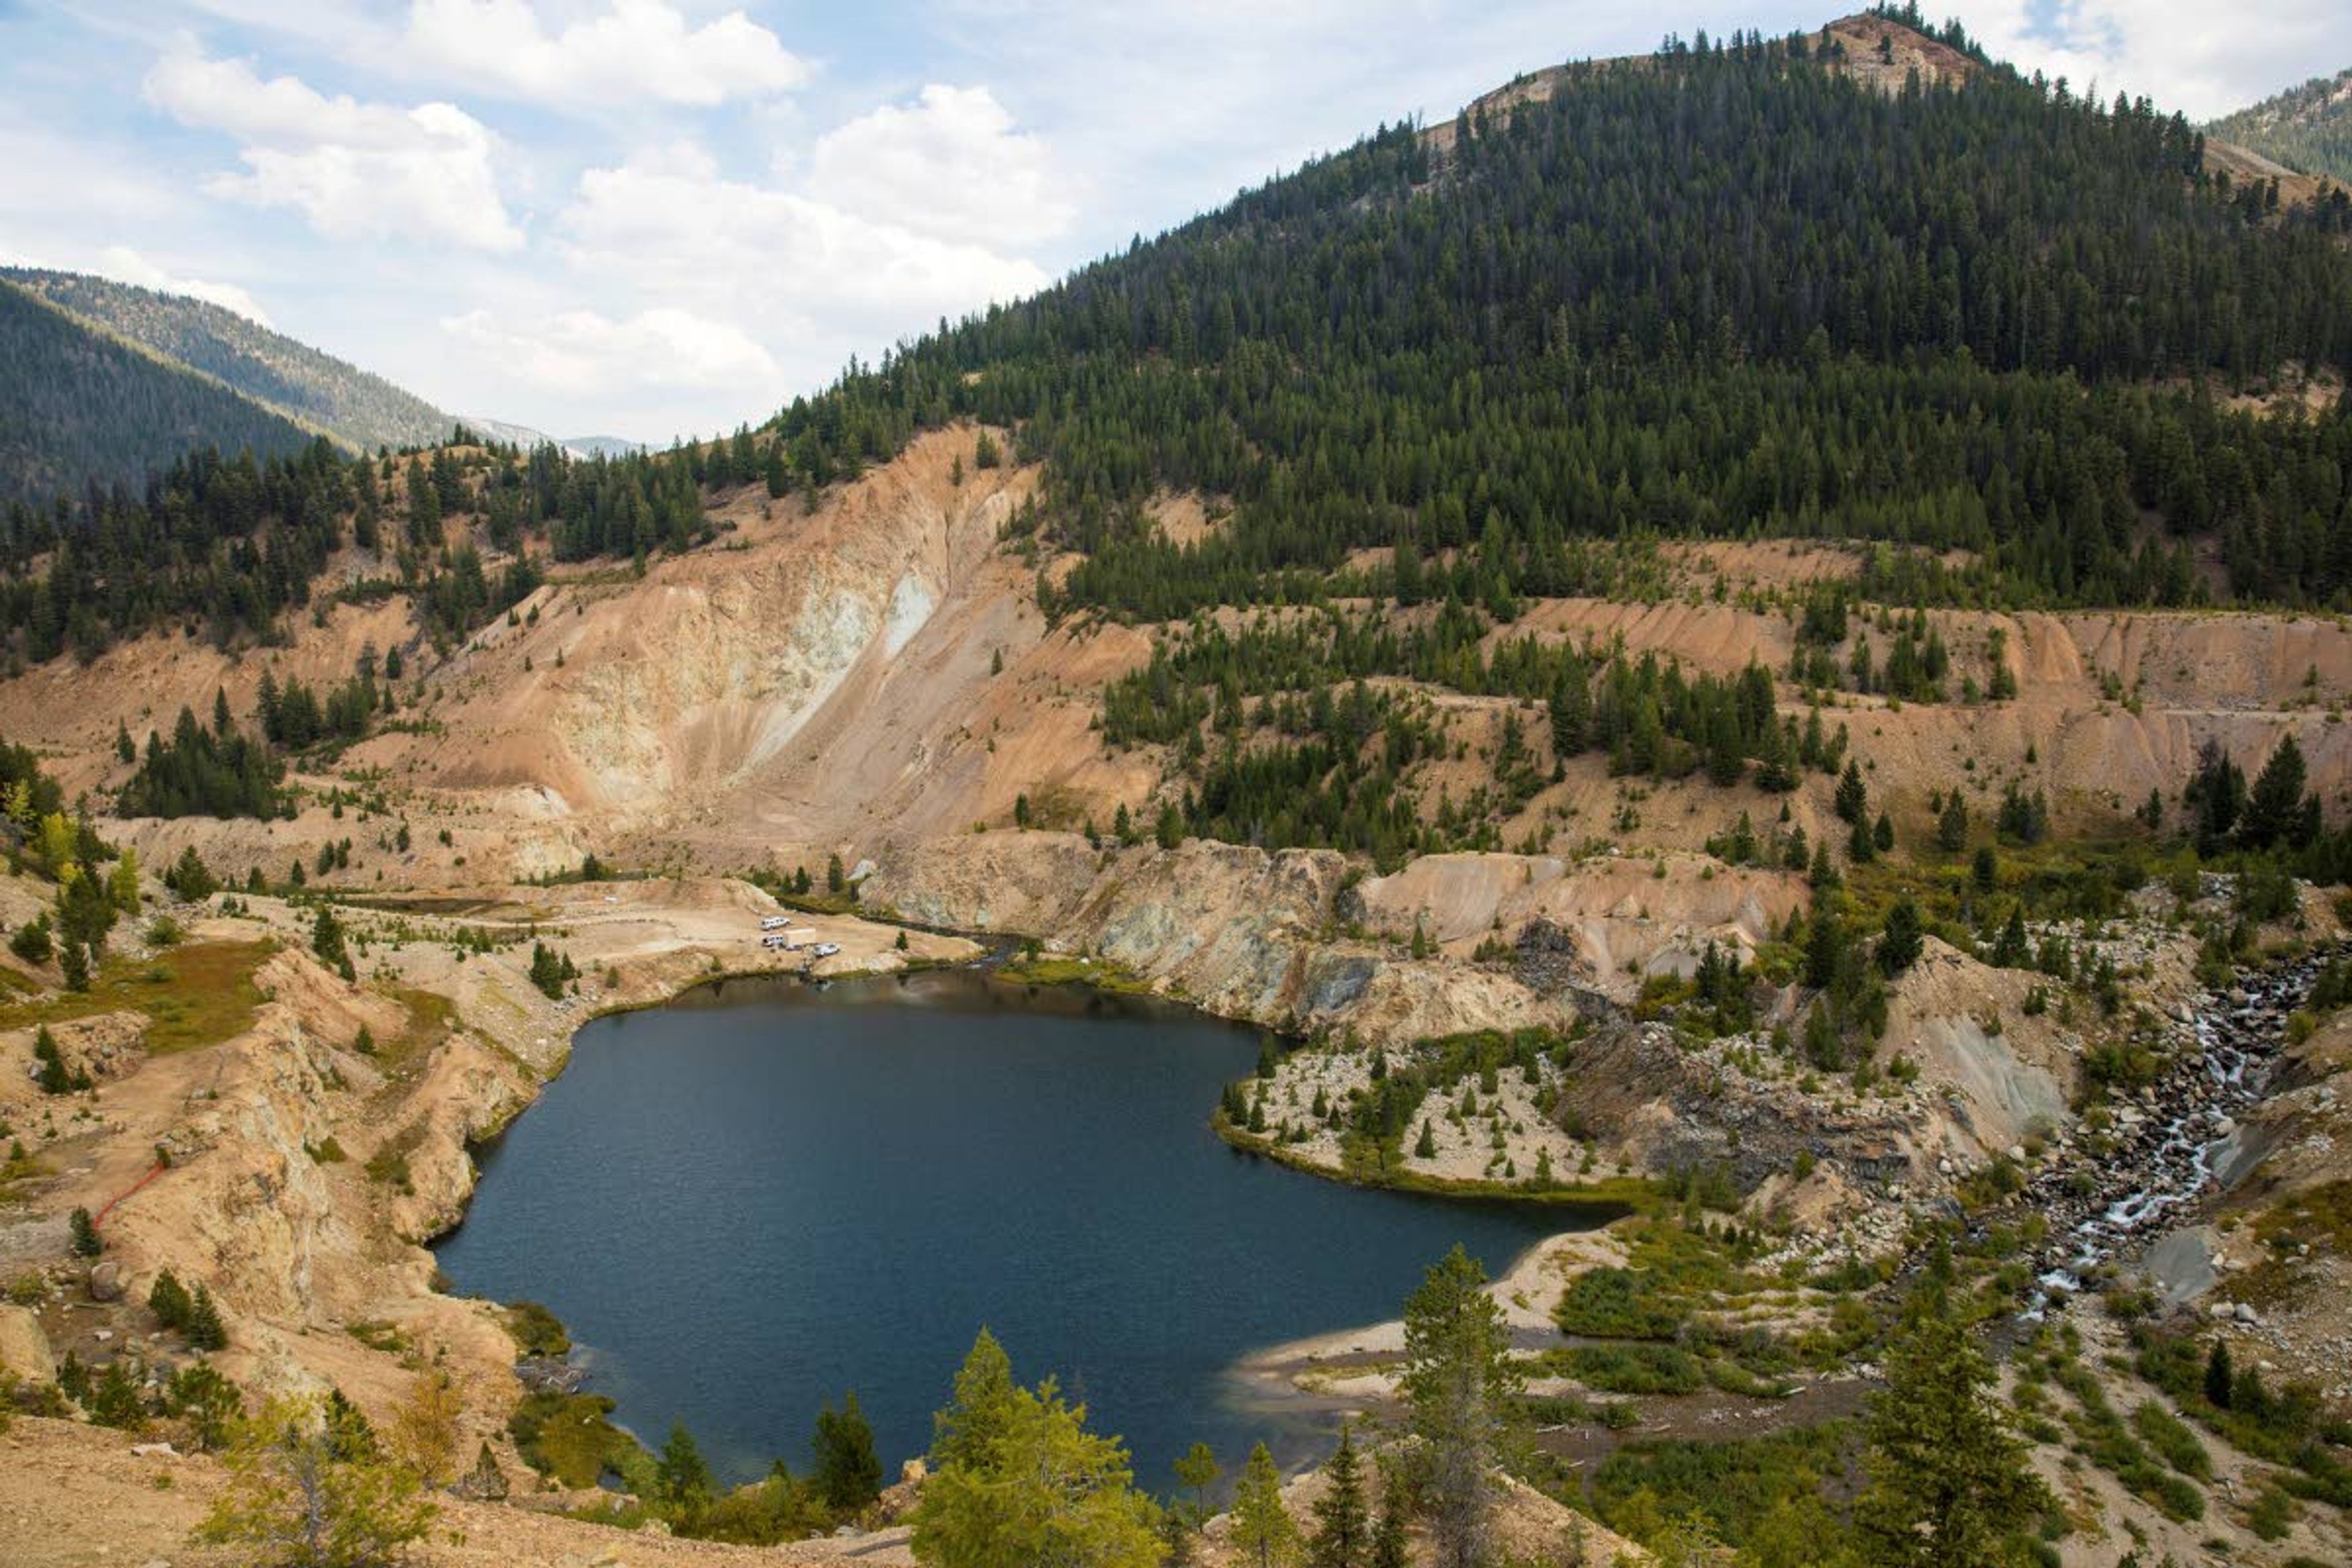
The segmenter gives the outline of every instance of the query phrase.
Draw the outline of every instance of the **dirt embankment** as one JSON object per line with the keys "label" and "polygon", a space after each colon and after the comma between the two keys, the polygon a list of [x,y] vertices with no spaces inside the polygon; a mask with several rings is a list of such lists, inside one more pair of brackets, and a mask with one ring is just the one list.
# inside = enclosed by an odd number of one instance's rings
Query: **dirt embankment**
{"label": "dirt embankment", "polygon": [[[249,1390],[291,1392],[338,1387],[374,1418],[384,1419],[424,1364],[447,1372],[465,1403],[463,1452],[488,1441],[512,1477],[525,1476],[503,1423],[518,1394],[514,1345],[495,1306],[439,1294],[425,1239],[457,1223],[474,1184],[470,1145],[522,1110],[564,1059],[572,1032],[596,1010],[655,1003],[721,970],[842,973],[975,956],[979,948],[960,939],[897,931],[845,916],[794,916],[796,935],[839,943],[841,953],[821,961],[761,948],[757,922],[777,906],[744,883],[669,881],[590,885],[341,911],[360,984],[344,982],[310,956],[310,912],[256,897],[249,916],[190,918],[180,946],[120,957],[106,984],[133,1005],[55,1026],[71,1068],[91,1068],[92,1094],[47,1097],[30,1080],[32,1021],[0,1033],[0,1112],[37,1163],[0,1228],[0,1276],[40,1281],[28,1301],[0,1309],[0,1354],[19,1370],[40,1373],[69,1352],[92,1363],[131,1351],[163,1373],[187,1352],[156,1327],[142,1303],[163,1269],[213,1291],[229,1334],[216,1364]],[[578,994],[551,1000],[528,979],[533,942],[546,939],[583,974]],[[101,1215],[104,1279],[67,1261],[67,1214],[79,1207]],[[184,1043],[202,1023],[226,1034]],[[15,1004],[41,1016],[56,1004]]]}

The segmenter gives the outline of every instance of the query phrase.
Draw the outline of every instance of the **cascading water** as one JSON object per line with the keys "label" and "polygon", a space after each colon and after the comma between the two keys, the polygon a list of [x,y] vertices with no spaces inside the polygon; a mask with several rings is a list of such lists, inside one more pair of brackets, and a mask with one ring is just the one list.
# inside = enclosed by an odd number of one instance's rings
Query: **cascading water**
{"label": "cascading water", "polygon": [[2209,1190],[2216,1177],[2216,1154],[2234,1126],[2234,1114],[2261,1099],[2284,1043],[2286,1017],[2304,1001],[2332,952],[2316,953],[2200,995],[2189,1023],[2194,1044],[2176,1054],[2158,1081],[2116,1105],[2113,1145],[2095,1156],[2078,1145],[2040,1170],[2025,1188],[2022,1203],[2050,1216],[2048,1237],[2034,1258],[2040,1289],[2030,1299],[2024,1316],[2038,1320],[2053,1298],[2079,1291],[2084,1277],[2111,1259],[2143,1247]]}

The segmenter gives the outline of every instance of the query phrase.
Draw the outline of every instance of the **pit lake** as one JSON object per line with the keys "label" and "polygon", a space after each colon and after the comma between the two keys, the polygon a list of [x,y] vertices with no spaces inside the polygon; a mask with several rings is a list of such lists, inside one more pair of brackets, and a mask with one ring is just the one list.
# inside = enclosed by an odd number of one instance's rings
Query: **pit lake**
{"label": "pit lake", "polygon": [[616,1401],[615,1419],[653,1445],[683,1420],[726,1479],[750,1479],[778,1458],[803,1470],[815,1413],[856,1389],[888,1478],[930,1443],[932,1416],[979,1328],[991,1327],[1025,1383],[1049,1375],[1132,1448],[1139,1485],[1168,1493],[1172,1459],[1194,1440],[1207,1440],[1231,1472],[1259,1437],[1296,1462],[1331,1441],[1331,1415],[1251,1394],[1232,1368],[1253,1350],[1394,1317],[1427,1267],[1459,1241],[1497,1274],[1542,1237],[1585,1222],[1576,1210],[1465,1203],[1351,1188],[1228,1149],[1206,1122],[1223,1083],[1253,1070],[1256,1035],[1182,1008],[1074,989],[1018,987],[961,970],[832,983],[728,982],[659,1009],[593,1021],[579,1032],[568,1068],[482,1157],[481,1183],[466,1220],[436,1250],[456,1291],[545,1303],[569,1325],[594,1391]]}

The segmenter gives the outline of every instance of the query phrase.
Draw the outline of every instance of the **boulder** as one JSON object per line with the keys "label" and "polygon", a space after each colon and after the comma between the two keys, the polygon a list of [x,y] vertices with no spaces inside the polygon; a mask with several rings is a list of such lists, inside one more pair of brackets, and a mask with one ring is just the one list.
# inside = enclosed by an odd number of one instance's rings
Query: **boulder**
{"label": "boulder", "polygon": [[88,1276],[88,1289],[90,1299],[98,1302],[110,1302],[121,1299],[125,1290],[124,1272],[120,1263],[111,1259],[103,1259],[92,1264]]}

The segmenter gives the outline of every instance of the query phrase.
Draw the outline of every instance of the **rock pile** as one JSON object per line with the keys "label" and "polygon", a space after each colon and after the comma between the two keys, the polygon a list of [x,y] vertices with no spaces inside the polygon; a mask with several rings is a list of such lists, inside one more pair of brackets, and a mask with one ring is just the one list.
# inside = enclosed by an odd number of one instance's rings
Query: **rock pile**
{"label": "rock pile", "polygon": [[2287,1016],[2303,1002],[2332,952],[2322,952],[2202,994],[2185,1023],[2174,1021],[2180,1041],[2156,1080],[2113,1106],[2113,1125],[2104,1140],[2077,1132],[2027,1184],[2022,1202],[2049,1218],[2048,1238],[2035,1260],[2042,1289],[2033,1311],[2055,1294],[2074,1294],[2091,1272],[2114,1258],[2136,1254],[2163,1233],[2213,1184],[2219,1159],[2242,1111],[2261,1098],[2284,1046]]}

